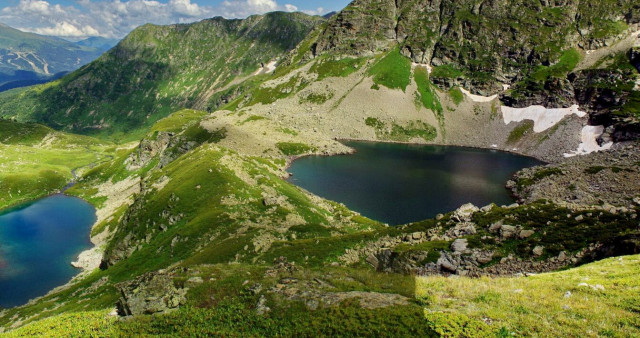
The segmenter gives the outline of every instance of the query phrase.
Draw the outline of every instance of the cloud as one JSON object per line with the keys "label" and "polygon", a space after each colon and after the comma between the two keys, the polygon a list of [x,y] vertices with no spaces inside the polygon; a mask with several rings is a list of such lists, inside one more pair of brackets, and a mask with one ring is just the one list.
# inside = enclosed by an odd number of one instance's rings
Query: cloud
{"label": "cloud", "polygon": [[329,13],[329,11],[324,9],[323,7],[318,7],[317,9],[313,10],[305,10],[301,11],[309,15],[323,15]]}
{"label": "cloud", "polygon": [[66,21],[55,23],[55,26],[51,27],[34,28],[32,32],[42,35],[58,36],[67,37],[79,37],[81,38],[91,36],[99,36],[100,34],[96,29],[89,25],[81,26]]}
{"label": "cloud", "polygon": [[[171,0],[163,2],[156,0],[76,0],[75,5],[63,6],[44,0],[20,0],[18,4],[0,9],[0,21],[10,26],[26,31],[47,35],[78,39],[91,36],[101,36],[109,38],[121,38],[135,28],[146,23],[161,24],[186,23],[216,16],[221,16],[229,18],[241,18],[256,14],[279,10],[284,11],[299,11],[298,7],[291,4],[280,4],[275,0],[226,0],[216,7],[199,5],[192,0]],[[323,14],[323,8],[315,10],[302,10],[309,14]]]}

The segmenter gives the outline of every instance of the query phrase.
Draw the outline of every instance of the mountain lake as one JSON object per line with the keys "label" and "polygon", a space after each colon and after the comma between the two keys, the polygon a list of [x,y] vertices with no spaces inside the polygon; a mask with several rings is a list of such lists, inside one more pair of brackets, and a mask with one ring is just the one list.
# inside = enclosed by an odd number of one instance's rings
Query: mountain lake
{"label": "mountain lake", "polygon": [[91,248],[92,244],[89,239],[90,230],[96,219],[95,209],[87,202],[74,197],[58,194],[14,207],[0,212],[0,307],[5,308],[24,304],[33,298],[45,295],[48,291],[67,282],[80,271],[70,265],[82,251]]}
{"label": "mountain lake", "polygon": [[287,171],[292,175],[288,181],[321,197],[341,203],[369,218],[393,225],[399,225],[435,217],[439,213],[451,212],[467,202],[480,207],[494,202],[498,205],[513,204],[514,200],[504,185],[518,171],[524,168],[544,164],[536,159],[495,150],[459,147],[354,141],[343,141],[344,144],[356,150],[355,154],[336,156],[312,156],[302,157],[294,161]]}

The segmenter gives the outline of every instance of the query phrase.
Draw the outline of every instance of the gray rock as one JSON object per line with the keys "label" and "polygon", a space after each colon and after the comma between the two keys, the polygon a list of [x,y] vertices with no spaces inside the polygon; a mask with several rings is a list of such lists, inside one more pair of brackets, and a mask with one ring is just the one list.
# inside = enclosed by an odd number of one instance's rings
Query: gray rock
{"label": "gray rock", "polygon": [[579,222],[584,220],[584,216],[582,215],[580,215],[576,217],[575,220]]}
{"label": "gray rock", "polygon": [[532,250],[533,255],[538,257],[542,255],[544,251],[544,247],[542,246],[537,246]]}
{"label": "gray rock", "polygon": [[490,224],[489,231],[492,232],[496,232],[500,230],[503,224],[503,221],[501,220],[497,222],[496,222],[491,225]]}
{"label": "gray rock", "polygon": [[517,232],[517,228],[515,226],[507,225],[503,224],[500,228],[500,234],[501,238],[506,239],[513,238],[515,237]]}
{"label": "gray rock", "polygon": [[456,239],[451,245],[451,250],[454,252],[462,252],[466,250],[468,246],[468,240],[466,239]]}
{"label": "gray rock", "polygon": [[203,283],[203,279],[201,277],[195,276],[197,277],[192,277],[187,280],[186,283],[189,286],[193,286],[198,284],[202,284]]}
{"label": "gray rock", "polygon": [[518,235],[519,238],[521,239],[525,239],[535,234],[535,231],[531,230],[521,230]]}
{"label": "gray rock", "polygon": [[259,300],[256,306],[256,313],[259,315],[267,314],[266,313],[271,311],[271,309],[266,305],[267,301],[264,295],[262,295]]}
{"label": "gray rock", "polygon": [[164,271],[145,274],[131,281],[120,283],[116,285],[122,296],[117,304],[119,314],[123,316],[160,313],[169,311],[177,308],[186,303],[186,289],[180,289],[176,288],[170,276]]}
{"label": "gray rock", "polygon": [[562,262],[566,260],[567,260],[567,256],[565,252],[563,251],[558,255],[557,259]]}
{"label": "gray rock", "polygon": [[436,263],[439,269],[442,270],[452,272],[456,273],[457,267],[449,258],[448,255],[444,254],[443,253]]}
{"label": "gray rock", "polygon": [[493,258],[494,253],[493,252],[485,251],[474,251],[472,255],[472,259],[481,264],[485,264],[491,262]]}
{"label": "gray rock", "polygon": [[448,230],[445,234],[445,236],[452,238],[457,238],[461,237],[475,234],[477,231],[474,223],[466,221],[463,222],[459,223],[458,223],[452,228]]}
{"label": "gray rock", "polygon": [[466,221],[470,221],[473,214],[479,211],[479,208],[474,205],[470,203],[464,205],[459,208],[453,213],[452,218],[453,219],[459,222]]}
{"label": "gray rock", "polygon": [[484,212],[488,212],[492,210],[495,206],[495,204],[491,204],[486,206],[485,206],[480,209],[480,211]]}
{"label": "gray rock", "polygon": [[373,254],[368,254],[370,255],[366,258],[366,262],[371,265],[374,269],[378,269],[379,265],[379,261],[377,257]]}
{"label": "gray rock", "polygon": [[254,283],[248,290],[254,295],[255,295],[259,294],[262,290],[262,284],[258,283]]}

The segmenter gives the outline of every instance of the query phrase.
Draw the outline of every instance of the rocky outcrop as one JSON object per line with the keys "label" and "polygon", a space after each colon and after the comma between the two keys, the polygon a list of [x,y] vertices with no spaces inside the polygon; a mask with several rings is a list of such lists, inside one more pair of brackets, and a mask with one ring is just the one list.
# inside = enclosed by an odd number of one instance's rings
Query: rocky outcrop
{"label": "rocky outcrop", "polygon": [[[473,93],[487,96],[502,91],[502,84],[515,84],[538,66],[549,66],[558,62],[563,51],[574,47],[589,50],[608,46],[619,40],[626,33],[615,28],[627,26],[633,30],[640,21],[637,7],[632,0],[625,0],[615,4],[608,2],[593,2],[586,5],[577,0],[532,2],[523,0],[517,1],[500,0],[491,2],[439,0],[356,0],[344,10],[332,18],[316,42],[315,53],[334,52],[344,54],[367,55],[391,46],[397,42],[402,53],[417,63],[428,64],[435,67],[446,66],[446,71],[432,73],[432,81],[446,90],[456,85],[465,87]],[[551,78],[540,87],[547,93],[554,93],[543,97],[548,104],[555,107],[573,102],[571,86],[564,78]],[[530,98],[538,104],[546,103],[535,96]]]}
{"label": "rocky outcrop", "polygon": [[636,152],[640,145],[636,142],[625,145],[619,145],[612,151],[593,153],[588,155],[572,157],[562,162],[544,167],[537,167],[525,169],[517,173],[514,180],[509,186],[520,201],[529,203],[542,199],[546,199],[560,205],[577,206],[592,206],[615,213],[627,211],[636,204],[632,200],[640,195],[640,155]]}
{"label": "rocky outcrop", "polygon": [[118,312],[121,316],[125,316],[160,313],[173,310],[186,303],[186,289],[180,288],[176,288],[169,272],[162,271],[147,273],[131,281],[121,283],[116,286],[122,295],[117,304]]}
{"label": "rocky outcrop", "polygon": [[329,24],[313,47],[314,54],[318,55],[328,51],[347,54],[370,55],[382,48],[387,47],[396,40],[396,6],[395,1],[383,0],[384,1],[356,0],[332,18]]}

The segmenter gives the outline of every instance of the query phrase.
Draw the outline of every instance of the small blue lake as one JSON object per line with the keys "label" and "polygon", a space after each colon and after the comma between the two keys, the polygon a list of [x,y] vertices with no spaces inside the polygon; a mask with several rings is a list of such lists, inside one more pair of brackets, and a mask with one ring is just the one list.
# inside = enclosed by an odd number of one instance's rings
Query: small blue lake
{"label": "small blue lake", "polygon": [[504,185],[518,170],[543,163],[535,159],[499,151],[447,146],[408,145],[404,144],[346,141],[342,143],[355,149],[356,153],[351,155],[322,157],[316,156],[300,158],[294,161],[288,170],[292,174],[289,181],[321,197],[339,202],[369,218],[393,225],[403,224],[435,217],[439,213],[451,212],[467,202],[482,206],[492,203],[509,204],[515,202]]}
{"label": "small blue lake", "polygon": [[90,230],[96,219],[95,210],[92,205],[80,199],[63,195],[55,195],[0,212],[0,307],[5,308],[24,304],[34,297],[42,296],[54,288],[64,284],[80,271],[70,265],[83,250],[89,249],[92,245],[89,239]]}

